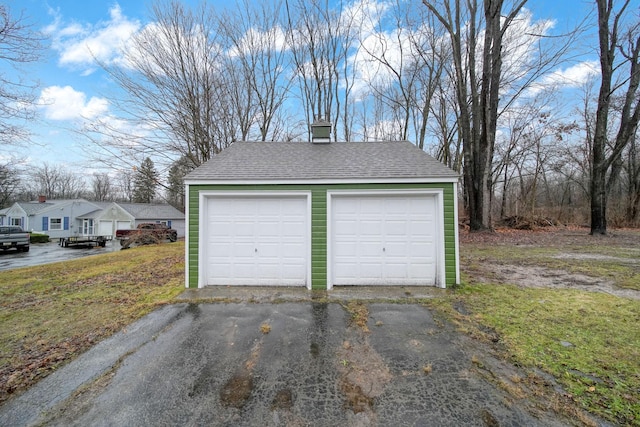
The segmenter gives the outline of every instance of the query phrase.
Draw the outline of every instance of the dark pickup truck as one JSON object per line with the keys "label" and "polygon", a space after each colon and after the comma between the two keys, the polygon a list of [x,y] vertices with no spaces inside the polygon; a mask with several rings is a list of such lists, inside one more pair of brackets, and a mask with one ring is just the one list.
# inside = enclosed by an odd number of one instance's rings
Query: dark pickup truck
{"label": "dark pickup truck", "polygon": [[134,243],[139,244],[143,244],[158,243],[164,240],[168,240],[174,243],[177,239],[177,231],[168,227],[167,225],[155,223],[141,223],[134,229],[122,229],[116,230],[116,239],[119,240],[122,247],[127,247]]}
{"label": "dark pickup truck", "polygon": [[5,251],[12,248],[16,248],[19,251],[28,252],[30,247],[30,233],[24,231],[20,226],[9,225],[7,226],[0,226],[0,249]]}

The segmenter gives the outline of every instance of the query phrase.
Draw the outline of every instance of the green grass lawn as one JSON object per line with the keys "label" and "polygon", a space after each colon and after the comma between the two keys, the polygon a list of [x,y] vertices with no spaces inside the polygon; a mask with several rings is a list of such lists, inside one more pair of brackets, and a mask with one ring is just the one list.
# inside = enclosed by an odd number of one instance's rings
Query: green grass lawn
{"label": "green grass lawn", "polygon": [[0,273],[0,402],[7,399],[11,393],[25,389],[92,346],[160,305],[171,302],[184,288],[184,243],[177,243],[142,247],[47,265],[11,270]]}
{"label": "green grass lawn", "polygon": [[[640,425],[640,419],[640,319],[640,301],[621,298],[601,293],[593,293],[571,290],[525,289],[510,285],[477,284],[466,285],[455,291],[447,298],[430,302],[457,322],[466,331],[476,337],[482,337],[484,328],[495,330],[505,351],[505,358],[527,368],[539,368],[553,375],[571,397],[586,410],[622,425]],[[470,314],[462,314],[454,308],[462,303]]]}
{"label": "green grass lawn", "polygon": [[[523,288],[514,284],[498,284],[488,271],[486,283],[479,283],[473,275],[483,265],[495,263],[513,266],[538,266],[602,278],[621,288],[640,290],[640,265],[638,261],[638,245],[617,245],[614,241],[594,240],[592,245],[583,243],[544,245],[483,244],[475,243],[462,245],[461,265],[470,273],[463,274],[463,285],[449,293],[447,297],[430,303],[456,322],[460,327],[476,337],[482,337],[487,327],[496,332],[508,360],[530,369],[538,368],[554,376],[573,400],[590,412],[621,425],[640,425],[640,300],[618,297],[603,293],[564,289]],[[462,304],[466,310],[455,310]]]}

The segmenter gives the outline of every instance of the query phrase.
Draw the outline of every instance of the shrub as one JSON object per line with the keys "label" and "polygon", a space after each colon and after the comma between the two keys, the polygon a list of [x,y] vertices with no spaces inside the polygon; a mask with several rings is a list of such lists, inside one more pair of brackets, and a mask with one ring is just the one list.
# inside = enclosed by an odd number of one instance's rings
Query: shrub
{"label": "shrub", "polygon": [[44,234],[35,233],[31,233],[30,236],[30,243],[48,243],[50,240],[48,235]]}

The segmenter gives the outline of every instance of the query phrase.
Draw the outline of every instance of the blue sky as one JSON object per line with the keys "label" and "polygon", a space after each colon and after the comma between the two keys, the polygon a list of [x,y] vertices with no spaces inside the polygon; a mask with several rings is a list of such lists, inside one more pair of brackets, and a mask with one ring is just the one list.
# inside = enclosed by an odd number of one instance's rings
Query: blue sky
{"label": "blue sky", "polygon": [[[109,93],[113,93],[114,87],[106,78],[105,73],[93,63],[92,54],[108,63],[118,60],[118,47],[131,32],[143,27],[147,22],[149,1],[134,1],[104,2],[89,0],[82,2],[74,0],[9,0],[8,4],[14,15],[22,11],[34,27],[50,35],[51,41],[43,61],[23,68],[27,76],[39,81],[39,97],[42,105],[39,109],[39,120],[31,126],[33,143],[19,150],[31,164],[40,165],[44,162],[87,166],[85,150],[88,145],[82,135],[75,131],[79,121],[108,115],[110,111]],[[583,0],[530,0],[527,8],[533,12],[535,19],[555,19],[555,27],[560,30],[572,27],[592,9],[592,2]],[[572,72],[579,78],[583,70],[576,68]],[[233,3],[209,1],[211,5]],[[184,2],[196,6],[198,0]],[[87,174],[92,174],[92,170],[87,168]],[[86,49],[91,46],[91,53]]]}

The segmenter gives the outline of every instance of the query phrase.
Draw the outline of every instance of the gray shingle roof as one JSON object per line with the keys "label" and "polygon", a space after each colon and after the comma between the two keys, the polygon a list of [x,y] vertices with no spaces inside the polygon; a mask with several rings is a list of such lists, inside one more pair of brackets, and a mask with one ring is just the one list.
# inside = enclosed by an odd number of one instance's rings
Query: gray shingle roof
{"label": "gray shingle roof", "polygon": [[184,219],[184,214],[174,207],[167,204],[157,204],[135,203],[124,203],[118,202],[117,204],[138,220],[146,220],[163,218],[164,219]]}
{"label": "gray shingle roof", "polygon": [[42,203],[34,202],[16,202],[26,213],[28,215],[36,214],[41,211],[57,205],[59,202],[46,202]]}
{"label": "gray shingle roof", "polygon": [[458,178],[458,174],[421,150],[408,141],[392,142],[335,142],[328,144],[314,144],[306,142],[236,142],[219,154],[187,175],[185,181],[268,181],[349,180],[402,179],[432,179],[437,178],[450,180]]}

